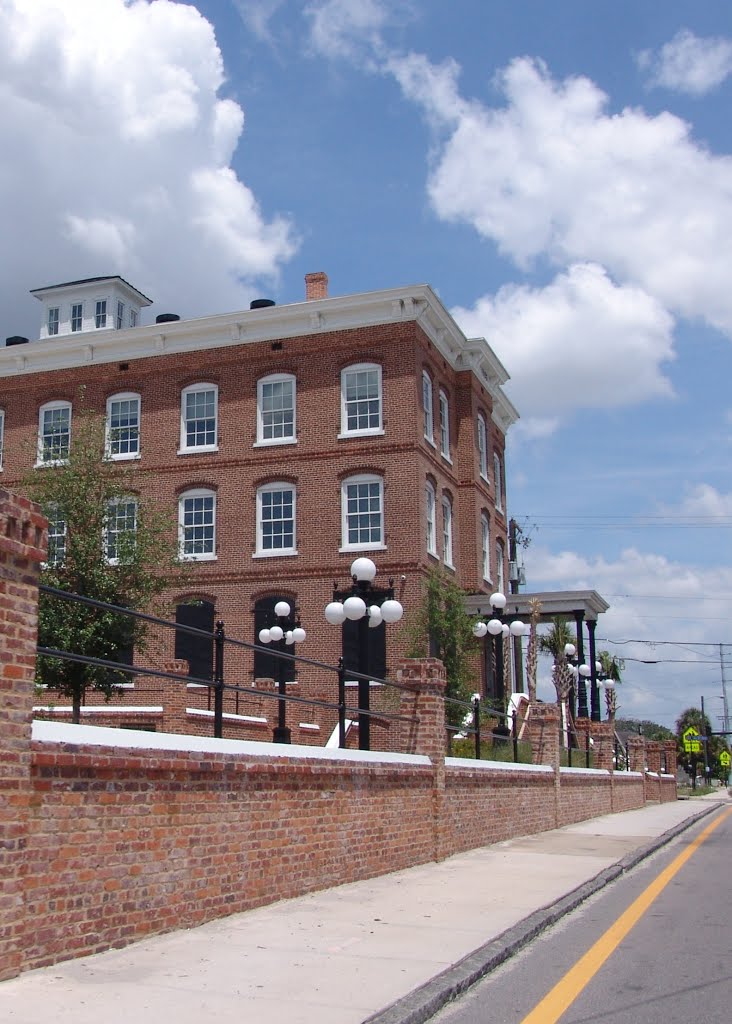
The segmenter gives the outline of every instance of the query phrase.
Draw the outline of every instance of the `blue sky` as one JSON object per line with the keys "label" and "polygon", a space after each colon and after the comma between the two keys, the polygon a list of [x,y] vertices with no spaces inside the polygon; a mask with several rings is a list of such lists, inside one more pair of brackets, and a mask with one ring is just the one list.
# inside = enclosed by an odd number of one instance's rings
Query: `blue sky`
{"label": "blue sky", "polygon": [[719,643],[732,644],[732,570],[730,566],[732,403],[727,390],[732,368],[732,123],[732,8],[723,3],[456,0],[454,4],[373,0],[198,0],[196,4],[111,0],[0,0],[0,72],[5,153],[0,178],[6,244],[0,254],[0,296],[7,333],[38,334],[37,311],[28,289],[73,277],[119,272],[155,300],[154,310],[196,315],[246,307],[251,297],[269,295],[281,303],[303,299],[305,272],[326,270],[333,295],[428,282],[468,334],[486,336],[511,374],[510,394],[521,414],[507,458],[509,509],[531,540],[524,554],[528,590],[594,587],[612,604],[597,628],[606,648],[627,659],[620,712],[668,724],[703,695],[714,722],[722,709]]}

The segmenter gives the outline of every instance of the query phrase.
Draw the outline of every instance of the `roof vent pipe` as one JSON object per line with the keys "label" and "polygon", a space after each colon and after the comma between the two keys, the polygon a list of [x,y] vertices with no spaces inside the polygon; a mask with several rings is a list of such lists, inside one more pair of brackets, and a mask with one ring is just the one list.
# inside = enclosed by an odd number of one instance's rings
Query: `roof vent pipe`
{"label": "roof vent pipe", "polygon": [[23,336],[10,336],[6,338],[6,346],[12,346],[17,345],[24,344],[28,343],[29,339]]}
{"label": "roof vent pipe", "polygon": [[276,304],[274,300],[265,298],[255,299],[250,302],[250,310],[265,308],[273,306]]}
{"label": "roof vent pipe", "polygon": [[156,324],[180,321],[181,318],[180,315],[172,313],[164,313],[156,315]]}

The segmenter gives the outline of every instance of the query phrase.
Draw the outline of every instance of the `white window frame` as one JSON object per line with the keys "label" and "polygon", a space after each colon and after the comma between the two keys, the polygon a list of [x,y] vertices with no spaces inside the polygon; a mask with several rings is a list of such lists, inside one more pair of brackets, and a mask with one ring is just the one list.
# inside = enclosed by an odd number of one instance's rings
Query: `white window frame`
{"label": "white window frame", "polygon": [[452,501],[449,495],[443,494],[441,501],[443,524],[442,534],[443,550],[443,561],[446,566],[454,569],[454,547],[453,524],[453,508]]}
{"label": "white window frame", "polygon": [[[217,499],[216,492],[208,488],[192,488],[180,494],[178,502],[179,558],[183,561],[211,561],[216,560],[216,513]],[[210,522],[205,521],[198,523],[186,524],[186,513],[196,510],[186,510],[186,503],[197,499],[211,499]],[[187,540],[196,541],[195,536],[187,537],[187,531],[212,526],[211,540],[205,546],[211,550],[185,552]],[[208,519],[209,514],[207,510],[205,514]]]}
{"label": "white window frame", "polygon": [[[41,406],[39,410],[37,453],[36,467],[60,465],[67,463],[70,450],[72,437],[72,403],[68,401],[52,401]],[[68,410],[68,440],[65,454],[57,458],[46,458],[45,432],[44,423],[46,413],[51,413],[58,410]]]}
{"label": "white window frame", "polygon": [[451,462],[450,449],[450,408],[448,396],[444,389],[440,389],[438,398],[439,406],[440,444],[441,455],[449,462]]}
{"label": "white window frame", "polygon": [[117,330],[123,329],[124,321],[124,315],[125,305],[121,300],[117,300],[116,305],[116,312],[115,325]]}
{"label": "white window frame", "polygon": [[[256,499],[256,550],[255,557],[272,557],[297,554],[296,515],[297,511],[296,506],[297,498],[295,485],[287,481],[269,482],[258,488]],[[264,495],[288,491],[291,495],[292,514],[290,519],[292,526],[292,544],[288,546],[276,547],[266,547],[264,532],[265,521],[263,510],[265,504]],[[276,522],[287,522],[288,520],[281,518]]]}
{"label": "white window frame", "polygon": [[138,313],[136,309],[130,307],[129,312],[129,325],[132,329],[137,326],[138,318]]}
{"label": "white window frame", "polygon": [[505,555],[503,546],[501,542],[497,541],[495,546],[496,558],[496,585],[499,592],[505,593]]}
{"label": "white window frame", "polygon": [[[106,523],[104,533],[104,554],[106,562],[110,565],[116,565],[120,564],[119,554],[116,545],[116,539],[124,533],[131,532],[136,535],[138,526],[139,504],[138,499],[133,496],[124,496],[111,499],[107,502]],[[126,511],[123,517],[116,513],[120,506],[130,507],[134,506],[134,512],[132,516],[132,526],[130,530],[117,528],[121,522],[129,522],[129,516]],[[115,554],[110,555],[110,542],[115,543]]]}
{"label": "white window frame", "polygon": [[[371,436],[384,434],[383,419],[383,391],[382,368],[378,363],[359,363],[350,365],[341,371],[341,429],[339,437]],[[378,396],[361,399],[347,399],[349,378],[361,373],[376,373]],[[370,403],[376,401],[378,406],[377,424],[365,427],[357,427],[349,428],[348,421],[349,407],[360,401]],[[369,420],[373,418],[369,411],[368,416]]]}
{"label": "white window frame", "polygon": [[482,577],[484,581],[490,581],[491,577],[490,560],[490,519],[484,511],[481,515],[481,550],[482,572]]}
{"label": "white window frame", "polygon": [[[359,474],[343,479],[341,486],[341,504],[342,526],[341,551],[370,550],[382,550],[386,548],[385,541],[384,483],[383,477],[375,474]],[[377,485],[378,508],[377,513],[379,518],[378,527],[381,539],[364,541],[358,540],[352,542],[349,538],[349,527],[352,516],[362,516],[374,514],[369,510],[349,513],[348,503],[349,499],[348,489],[353,486],[364,485],[369,485],[370,489],[373,484]]]}
{"label": "white window frame", "polygon": [[[83,331],[83,302],[71,303],[70,329],[72,333],[78,333]],[[75,310],[79,311],[78,318],[75,314]],[[78,327],[74,325],[78,323]]]}
{"label": "white window frame", "polygon": [[487,434],[486,420],[482,413],[478,413],[477,420],[477,443],[479,462],[479,472],[481,478],[488,482],[488,457]]}
{"label": "white window frame", "polygon": [[47,308],[47,334],[49,337],[58,336],[60,324],[60,307],[57,306]]}
{"label": "white window frame", "polygon": [[499,453],[494,452],[493,458],[494,464],[495,505],[497,510],[503,512],[503,490],[502,467],[502,461]]}
{"label": "white window frame", "polygon": [[[295,375],[287,373],[278,373],[265,376],[257,381],[257,435],[256,446],[263,446],[291,444],[296,442],[297,421],[296,416],[296,380]],[[265,437],[268,428],[272,424],[266,424],[264,407],[265,397],[264,392],[267,385],[290,383],[292,390],[292,400],[291,404],[292,422],[291,431],[281,436]],[[291,411],[283,408],[278,412]]]}
{"label": "white window frame", "polygon": [[[48,538],[47,559],[44,564],[50,567],[63,566],[66,557],[67,527],[66,521],[58,517],[58,507],[54,505],[48,508]],[[61,557],[59,557],[57,540],[61,538]]]}
{"label": "white window frame", "polygon": [[426,514],[426,543],[427,553],[438,558],[437,543],[436,491],[432,483],[427,481],[425,488]]}
{"label": "white window frame", "polygon": [[[180,432],[180,445],[178,455],[199,452],[211,452],[218,451],[218,386],[209,382],[198,382],[183,389],[181,393]],[[188,396],[205,392],[214,392],[214,443],[209,443],[188,445],[186,409]]]}
{"label": "white window frame", "polygon": [[434,447],[434,426],[433,403],[433,383],[430,374],[425,370],[422,371],[422,402],[424,426],[424,436],[428,443]]}
{"label": "white window frame", "polygon": [[[141,396],[134,392],[122,392],[111,396],[107,399],[106,410],[105,437],[107,457],[114,461],[123,461],[141,458],[140,448],[141,432]],[[126,402],[137,401],[136,448],[127,452],[112,452],[113,442],[111,420],[112,422],[112,408],[115,403]],[[135,428],[126,428],[130,430]]]}
{"label": "white window frame", "polygon": [[106,328],[108,312],[107,307],[107,298],[95,299],[95,329],[99,329]]}

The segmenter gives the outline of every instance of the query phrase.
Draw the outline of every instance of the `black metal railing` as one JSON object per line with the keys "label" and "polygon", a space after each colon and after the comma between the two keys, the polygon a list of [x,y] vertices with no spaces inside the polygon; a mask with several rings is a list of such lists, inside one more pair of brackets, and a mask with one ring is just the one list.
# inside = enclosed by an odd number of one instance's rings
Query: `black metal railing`
{"label": "black metal railing", "polygon": [[[41,584],[39,590],[49,596],[86,605],[90,607],[123,615],[151,625],[186,633],[214,644],[213,679],[185,676],[185,682],[205,686],[213,693],[213,736],[222,739],[224,715],[224,693],[234,693],[237,703],[240,695],[314,707],[337,712],[339,747],[346,747],[348,719],[356,720],[361,716],[396,722],[419,722],[418,715],[403,715],[390,711],[348,705],[346,701],[346,680],[364,680],[399,691],[411,692],[410,688],[394,681],[363,674],[345,668],[342,658],[337,666],[284,651],[275,652],[262,645],[226,637],[223,620],[218,621],[213,632],[180,623]],[[225,651],[227,646],[265,654],[337,675],[338,698],[335,702],[265,690],[237,683],[227,682],[225,678]],[[155,668],[132,665],[58,649],[39,646],[37,650],[38,655],[107,669],[130,676],[144,676],[181,681],[181,675]]]}
{"label": "black metal railing", "polygon": [[[452,752],[457,742],[466,741],[470,745],[464,750],[459,751],[469,757],[472,746],[472,758],[480,760],[511,760],[515,763],[531,762],[530,746],[519,738],[518,712],[515,708],[511,715],[475,694],[471,702],[450,698],[445,698],[447,745],[448,754]],[[458,725],[448,721],[452,709],[458,716],[462,710],[462,723]],[[485,734],[491,721],[498,721],[498,725],[490,728],[490,742],[486,741]]]}

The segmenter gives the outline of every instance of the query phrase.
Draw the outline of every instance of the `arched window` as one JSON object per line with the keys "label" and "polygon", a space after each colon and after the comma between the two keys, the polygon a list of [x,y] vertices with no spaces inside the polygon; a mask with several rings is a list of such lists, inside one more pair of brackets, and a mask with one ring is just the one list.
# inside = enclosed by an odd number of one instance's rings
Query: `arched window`
{"label": "arched window", "polygon": [[377,475],[364,474],[348,478],[342,483],[342,549],[374,549],[384,547],[383,479]]}
{"label": "arched window", "polygon": [[442,500],[443,532],[443,560],[446,565],[450,567],[454,567],[453,556],[453,514],[452,501],[448,495],[443,495]]}
{"label": "arched window", "polygon": [[120,497],[108,501],[104,538],[105,557],[109,564],[125,563],[133,552],[136,536],[138,517],[138,503],[135,497]]}
{"label": "arched window", "polygon": [[424,429],[424,437],[430,444],[434,444],[433,400],[433,384],[429,373],[425,370],[422,374],[422,398]]}
{"label": "arched window", "polygon": [[441,389],[439,393],[439,412],[440,434],[440,450],[443,457],[449,461],[450,459],[450,439],[449,402],[448,397],[445,391]]}
{"label": "arched window", "polygon": [[106,446],[108,455],[114,460],[126,460],[140,457],[140,395],[132,392],[124,392],[110,397],[107,401],[106,434]]}
{"label": "arched window", "polygon": [[180,558],[188,560],[212,560],[216,558],[216,494],[207,488],[190,489],[179,496],[179,546]]}
{"label": "arched window", "polygon": [[264,485],[258,489],[256,506],[257,522],[256,554],[260,556],[296,554],[296,494],[294,484],[279,482]]}
{"label": "arched window", "polygon": [[218,389],[216,385],[209,383],[198,383],[183,389],[181,397],[181,425],[179,454],[197,451],[218,451],[217,417]]}
{"label": "arched window", "polygon": [[436,496],[435,489],[431,482],[427,481],[425,488],[426,512],[426,542],[427,552],[432,555],[437,556],[436,521]]}
{"label": "arched window", "polygon": [[499,592],[505,594],[504,550],[503,545],[499,540],[496,544],[496,584]]}
{"label": "arched window", "polygon": [[485,513],[481,513],[481,556],[482,578],[486,581],[490,581],[490,527],[488,515]]}
{"label": "arched window", "polygon": [[273,374],[259,380],[257,384],[257,444],[277,444],[290,443],[296,441],[296,380],[292,374]]}
{"label": "arched window", "polygon": [[499,511],[503,511],[503,486],[502,463],[501,456],[496,452],[494,452],[494,475],[495,497],[495,503],[496,507]]}
{"label": "arched window", "polygon": [[341,376],[341,436],[383,433],[382,404],[382,378],[381,367],[376,364],[364,363],[350,366],[343,370]]}
{"label": "arched window", "polygon": [[39,423],[37,465],[53,465],[63,462],[68,459],[71,441],[71,424],[72,404],[67,401],[54,401],[42,405],[39,412]]}
{"label": "arched window", "polygon": [[488,479],[487,431],[485,417],[479,413],[477,417],[477,445],[479,460],[479,471],[480,475],[484,480]]}

